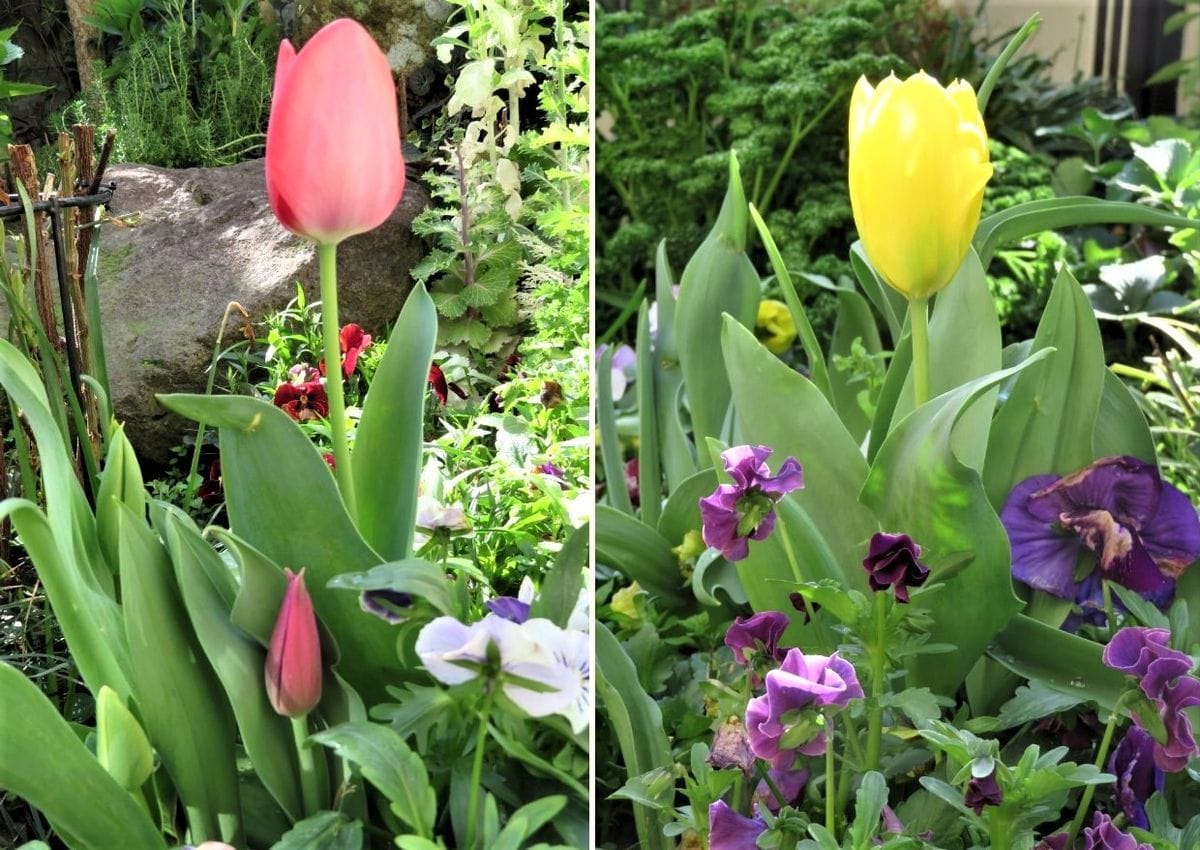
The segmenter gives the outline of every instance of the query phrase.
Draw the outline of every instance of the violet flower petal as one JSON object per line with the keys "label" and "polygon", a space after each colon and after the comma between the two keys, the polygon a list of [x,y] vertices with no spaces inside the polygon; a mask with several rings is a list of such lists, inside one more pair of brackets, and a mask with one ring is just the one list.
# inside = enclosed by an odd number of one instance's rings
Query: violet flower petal
{"label": "violet flower petal", "polygon": [[748,818],[739,814],[729,807],[724,801],[718,800],[709,807],[709,850],[756,850],[758,837],[766,830],[766,823],[758,818]]}
{"label": "violet flower petal", "polygon": [[1063,599],[1074,599],[1076,592],[1074,577],[1075,565],[1082,548],[1077,538],[1055,532],[1046,520],[1034,514],[1031,509],[1031,496],[1058,478],[1052,475],[1033,476],[1018,484],[1010,494],[1001,512],[1001,520],[1008,534],[1012,553],[1012,570],[1014,578],[1030,586]]}

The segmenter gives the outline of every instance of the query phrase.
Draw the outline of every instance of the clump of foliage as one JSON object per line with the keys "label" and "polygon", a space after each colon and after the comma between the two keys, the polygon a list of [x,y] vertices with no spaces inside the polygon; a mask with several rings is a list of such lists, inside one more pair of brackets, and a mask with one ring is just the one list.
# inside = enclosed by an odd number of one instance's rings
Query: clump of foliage
{"label": "clump of foliage", "polygon": [[10,65],[23,55],[23,50],[12,40],[18,27],[0,29],[0,163],[7,159],[7,147],[12,137],[12,127],[10,118],[4,111],[4,101],[12,98],[41,92],[47,89],[44,86],[5,79],[5,66]]}
{"label": "clump of foliage", "polygon": [[208,3],[197,6],[176,2],[164,5],[160,20],[148,28],[144,23],[144,13],[121,9],[121,4],[96,7],[105,14],[93,21],[117,41],[105,72],[61,113],[60,124],[93,123],[103,129],[118,128],[116,158],[167,167],[211,166],[234,163],[261,150],[269,107],[277,33],[272,25],[260,17],[256,3]]}

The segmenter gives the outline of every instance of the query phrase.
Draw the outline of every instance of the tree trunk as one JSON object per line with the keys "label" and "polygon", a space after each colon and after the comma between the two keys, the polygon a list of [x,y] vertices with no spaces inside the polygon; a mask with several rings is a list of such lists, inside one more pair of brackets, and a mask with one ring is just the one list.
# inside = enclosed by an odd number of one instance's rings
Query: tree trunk
{"label": "tree trunk", "polygon": [[87,89],[95,80],[94,63],[101,61],[98,49],[99,30],[85,23],[83,19],[93,11],[94,0],[65,0],[70,22],[81,89]]}

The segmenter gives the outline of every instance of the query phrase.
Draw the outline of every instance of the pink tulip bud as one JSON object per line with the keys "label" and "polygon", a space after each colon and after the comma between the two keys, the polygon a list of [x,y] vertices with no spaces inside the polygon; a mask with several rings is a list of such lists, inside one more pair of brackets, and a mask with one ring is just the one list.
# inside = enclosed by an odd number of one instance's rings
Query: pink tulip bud
{"label": "pink tulip bud", "polygon": [[396,88],[386,56],[363,27],[351,19],[338,19],[320,29],[298,53],[287,39],[280,45],[266,145],[266,183],[268,198],[279,221],[291,231],[321,245],[335,245],[348,237],[375,229],[391,215],[403,193],[405,178],[398,119]]}
{"label": "pink tulip bud", "polygon": [[302,569],[298,575],[285,568],[288,585],[272,635],[265,668],[266,688],[271,705],[277,713],[290,717],[304,716],[320,701],[322,685],[321,655],[317,625],[310,597],[304,585]]}

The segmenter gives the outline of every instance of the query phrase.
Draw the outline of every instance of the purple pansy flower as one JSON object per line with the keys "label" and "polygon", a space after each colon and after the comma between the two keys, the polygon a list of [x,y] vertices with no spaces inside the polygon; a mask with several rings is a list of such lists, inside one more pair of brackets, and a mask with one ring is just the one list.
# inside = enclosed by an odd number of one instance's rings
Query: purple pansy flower
{"label": "purple pansy flower", "polygon": [[[829,707],[844,708],[853,698],[863,698],[864,694],[853,666],[835,653],[828,657],[816,655],[806,656],[798,648],[789,649],[780,667],[766,674],[766,693],[749,701],[746,712],[746,726],[752,751],[760,758],[770,761],[777,769],[791,769],[797,752],[806,755],[818,755],[825,749],[825,731],[805,709],[820,710]],[[780,746],[784,735],[802,726],[809,727],[810,734],[798,734],[799,742],[794,746]],[[793,712],[801,712],[798,718],[794,715],[784,718]]]}
{"label": "purple pansy flower", "polygon": [[514,597],[497,597],[484,603],[490,612],[506,620],[519,624],[523,623],[528,620],[531,608],[530,604]]}
{"label": "purple pansy flower", "polygon": [[1119,830],[1113,823],[1109,816],[1100,812],[1096,812],[1093,817],[1092,826],[1083,828],[1084,844],[1084,850],[1153,850],[1149,844],[1140,843],[1132,836]]}
{"label": "purple pansy flower", "polygon": [[1076,561],[1087,551],[1093,555],[1101,576],[1140,593],[1161,606],[1170,600],[1177,576],[1200,555],[1200,519],[1186,496],[1160,478],[1157,467],[1131,456],[1106,457],[1069,476],[1041,475],[1026,479],[1012,490],[1000,515],[1012,545],[1013,576],[1023,583],[1063,599],[1077,600],[1080,596],[1080,582],[1076,578]]}
{"label": "purple pansy flower", "polygon": [[718,800],[709,807],[709,850],[756,850],[758,837],[766,830],[766,824],[760,817],[749,818],[739,814],[727,805],[724,801]]}
{"label": "purple pansy flower", "polygon": [[[636,379],[636,353],[632,347],[623,344],[618,346],[614,352],[610,366],[612,400],[614,404],[621,400],[630,384]],[[600,345],[596,352],[596,363],[598,363],[608,349],[608,345]]]}
{"label": "purple pansy flower", "polygon": [[779,612],[765,611],[747,618],[737,617],[734,623],[729,626],[724,639],[725,645],[731,648],[736,662],[745,665],[750,664],[752,657],[758,654],[760,645],[764,653],[777,661],[782,661],[786,652],[779,647],[779,641],[789,623],[787,616]]}
{"label": "purple pansy flower", "polygon": [[[1189,675],[1193,667],[1192,659],[1186,654],[1169,648],[1169,630],[1138,627],[1127,627],[1117,632],[1105,648],[1103,658],[1105,665],[1138,679],[1140,689],[1155,706],[1163,722],[1167,737],[1166,743],[1154,742],[1154,763],[1166,772],[1182,771],[1191,757],[1200,753],[1185,709],[1200,704],[1200,680]],[[1141,726],[1141,720],[1135,712],[1134,723]]]}
{"label": "purple pansy flower", "polygon": [[1065,832],[1059,832],[1046,837],[1041,840],[1034,850],[1066,850],[1069,835]]}
{"label": "purple pansy flower", "polygon": [[988,805],[999,806],[1003,801],[1003,792],[998,782],[994,768],[986,777],[972,777],[967,786],[964,797],[964,804],[978,815],[982,813],[984,807]]}
{"label": "purple pansy flower", "polygon": [[919,562],[922,548],[907,535],[878,532],[872,536],[867,557],[862,563],[869,575],[869,585],[873,591],[884,591],[891,586],[898,602],[909,603],[908,587],[920,587],[929,578],[929,568]]}
{"label": "purple pansy flower", "polygon": [[363,591],[360,597],[360,606],[363,611],[374,615],[392,624],[398,624],[405,621],[414,603],[413,597],[407,593],[385,589]]}
{"label": "purple pansy flower", "polygon": [[709,546],[719,549],[728,562],[744,559],[748,554],[748,539],[762,540],[769,536],[775,525],[774,504],[788,493],[803,487],[802,469],[794,457],[787,457],[775,476],[771,476],[766,462],[772,451],[769,447],[744,445],[731,448],[722,453],[723,464],[734,483],[719,485],[715,492],[699,501],[704,542]]}
{"label": "purple pansy flower", "polygon": [[769,778],[784,800],[782,805],[778,797],[765,780],[760,780],[753,795],[753,802],[760,807],[764,807],[776,814],[782,806],[792,804],[799,796],[809,777],[809,772],[805,767],[798,770],[783,770],[772,767],[768,771]]}
{"label": "purple pansy flower", "polygon": [[1161,791],[1164,786],[1165,773],[1154,763],[1154,739],[1146,732],[1136,725],[1130,728],[1110,758],[1107,770],[1117,776],[1117,800],[1132,825],[1147,830],[1149,826],[1144,804],[1156,790]]}

